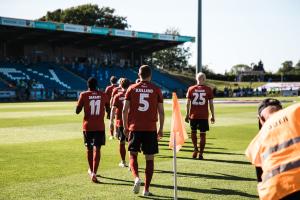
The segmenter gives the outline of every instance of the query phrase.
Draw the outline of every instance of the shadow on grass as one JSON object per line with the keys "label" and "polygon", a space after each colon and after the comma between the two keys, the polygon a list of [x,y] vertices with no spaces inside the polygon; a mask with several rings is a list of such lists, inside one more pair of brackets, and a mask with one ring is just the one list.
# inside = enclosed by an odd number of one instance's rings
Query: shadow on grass
{"label": "shadow on grass", "polygon": [[[250,194],[235,190],[219,188],[205,189],[194,188],[188,187],[178,186],[178,190],[181,191],[209,194],[222,195],[234,195],[243,197],[254,198],[258,198],[258,196]],[[120,185],[124,185],[128,186],[132,185],[133,181],[129,181],[127,180],[109,177],[105,176],[101,176],[101,178],[110,180],[115,181],[122,182],[120,183],[101,183],[103,184]],[[170,185],[151,184],[151,187],[155,187],[163,189],[168,189],[173,190],[173,186],[171,185]],[[148,197],[144,197],[142,198],[151,199],[173,199],[173,198],[169,196],[154,195],[154,196]],[[161,173],[170,173],[170,171],[156,170],[154,171],[157,172],[161,171]],[[183,198],[181,199],[185,199],[192,200],[188,198]],[[226,175],[227,177],[232,175]]]}
{"label": "shadow on grass", "polygon": [[[117,181],[115,182],[100,182],[103,184],[115,185],[126,186],[133,186],[133,181],[130,181],[122,179],[115,178],[104,176],[100,176],[101,178],[113,181]],[[142,196],[139,196],[139,197],[147,199],[158,199],[165,200],[174,199],[170,196],[165,196],[152,194],[154,195],[146,197]],[[143,185],[143,184],[144,183],[140,184]],[[115,183],[118,182],[120,183]]]}
{"label": "shadow on grass", "polygon": [[[189,141],[185,141],[185,145],[184,143],[185,147],[187,145],[193,145],[193,143]],[[169,140],[160,140],[159,143],[169,143]],[[211,145],[214,143],[207,142],[206,144]],[[207,138],[207,140],[208,140],[208,139]]]}
{"label": "shadow on grass", "polygon": [[[243,155],[245,154],[238,153],[226,152],[210,151],[204,151],[204,154],[210,154],[225,155]],[[194,149],[187,149],[183,147],[184,148],[180,149],[180,151],[185,152],[194,152]],[[170,150],[172,149],[162,147],[162,148],[159,149],[161,150]],[[212,150],[215,148],[211,148]],[[208,149],[210,148],[205,148]]]}
{"label": "shadow on grass", "polygon": [[[139,196],[140,198],[147,199],[151,199],[155,200],[158,199],[162,200],[175,199],[172,197],[168,197],[156,195],[154,194],[153,196],[149,196],[147,197],[143,196]],[[189,200],[198,200],[196,199],[188,198],[184,197],[186,198],[178,198],[176,199]]]}
{"label": "shadow on grass", "polygon": [[[177,172],[178,177],[185,177],[200,178],[211,179],[222,180],[239,181],[256,181],[256,179],[251,178],[241,177],[233,175],[225,174],[221,173],[217,173],[214,175],[205,174],[195,173]],[[173,174],[173,171],[161,170],[154,170],[155,173],[169,174]],[[139,170],[144,170],[144,168],[139,168]]]}
{"label": "shadow on grass", "polygon": [[[258,198],[258,196],[235,190],[219,188],[206,189],[194,188],[188,187],[178,186],[178,190],[180,191],[184,191],[191,192],[207,194],[222,195],[232,195],[244,197],[253,198]],[[156,184],[151,184],[152,187],[156,187],[166,189],[173,189],[173,186],[162,185]]]}
{"label": "shadow on grass", "polygon": [[[211,159],[206,159],[206,158],[203,160],[199,161],[195,159],[188,157],[183,157],[177,156],[177,159],[192,160],[194,160],[200,162],[204,162],[208,161],[224,163],[237,164],[250,165],[250,163],[246,161],[231,160],[227,160]],[[173,159],[173,156],[162,155],[158,155],[155,157],[162,158],[168,158]],[[222,154],[226,154],[228,153],[219,153]],[[215,152],[210,152],[213,153],[218,154]],[[233,154],[228,154],[230,155],[231,155]]]}
{"label": "shadow on grass", "polygon": [[219,162],[224,163],[236,164],[251,165],[251,163],[247,161],[230,160],[225,160],[211,159],[205,159],[205,161]]}
{"label": "shadow on grass", "polygon": [[[227,150],[227,148],[223,148],[215,147],[206,146],[205,149],[210,149],[223,150]],[[192,152],[194,150],[194,147],[191,145],[184,145],[182,149],[180,150],[187,149],[191,149]],[[159,146],[166,147],[170,146],[169,145],[169,141],[167,144],[161,143],[159,143]],[[206,145],[210,145],[212,143],[206,143]]]}

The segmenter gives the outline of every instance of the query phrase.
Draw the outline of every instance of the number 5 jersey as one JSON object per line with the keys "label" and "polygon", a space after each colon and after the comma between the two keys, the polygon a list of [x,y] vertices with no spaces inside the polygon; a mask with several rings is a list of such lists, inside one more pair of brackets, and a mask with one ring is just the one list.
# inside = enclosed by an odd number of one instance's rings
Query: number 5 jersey
{"label": "number 5 jersey", "polygon": [[208,110],[208,100],[213,99],[213,93],[211,88],[205,85],[196,85],[189,87],[186,97],[191,101],[189,116],[190,119],[208,119],[209,115]]}
{"label": "number 5 jersey", "polygon": [[141,82],[131,85],[127,91],[124,99],[130,101],[130,107],[128,115],[128,127],[130,131],[156,131],[156,123],[158,119],[158,104],[163,102],[163,98],[161,90],[157,86],[153,84],[148,81],[141,81]]}
{"label": "number 5 jersey", "polygon": [[84,109],[83,127],[83,131],[104,131],[105,129],[104,120],[105,110],[105,106],[110,103],[107,96],[104,92],[100,91],[86,91],[81,93],[78,102],[78,106],[83,107]]}

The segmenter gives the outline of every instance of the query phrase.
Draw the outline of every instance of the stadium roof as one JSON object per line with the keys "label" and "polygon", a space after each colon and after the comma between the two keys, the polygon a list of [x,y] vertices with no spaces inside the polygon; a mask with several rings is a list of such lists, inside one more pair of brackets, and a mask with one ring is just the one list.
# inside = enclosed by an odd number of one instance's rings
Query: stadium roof
{"label": "stadium roof", "polygon": [[0,40],[3,41],[14,42],[28,44],[33,44],[45,41],[54,45],[69,45],[81,48],[95,46],[104,49],[116,51],[136,51],[146,53],[148,53],[167,48],[188,42],[194,42],[196,38],[187,36],[182,36],[163,34],[116,29],[110,28],[69,24],[50,22],[28,20],[3,17],[0,17]]}

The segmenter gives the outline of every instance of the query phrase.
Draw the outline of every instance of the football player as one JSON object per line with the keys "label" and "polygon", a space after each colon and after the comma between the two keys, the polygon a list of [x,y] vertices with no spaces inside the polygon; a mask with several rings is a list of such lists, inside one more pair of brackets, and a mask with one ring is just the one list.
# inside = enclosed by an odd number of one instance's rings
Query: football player
{"label": "football player", "polygon": [[[123,124],[125,136],[128,136],[128,149],[130,152],[130,165],[131,171],[134,177],[134,182],[133,193],[139,193],[141,181],[138,170],[138,164],[137,157],[139,152],[143,151],[146,161],[145,178],[145,182],[143,194],[145,196],[150,196],[149,187],[153,175],[154,163],[154,154],[158,154],[158,141],[163,135],[164,116],[163,97],[160,88],[150,82],[152,73],[150,66],[144,65],[139,68],[139,72],[138,74],[141,82],[131,85],[128,89],[125,95],[125,101],[122,114],[123,118]],[[159,116],[159,127],[157,130],[156,123]]]}
{"label": "football player", "polygon": [[[194,147],[194,151],[192,157],[196,159],[199,152],[198,160],[203,160],[203,154],[206,142],[206,133],[209,129],[209,122],[208,118],[209,118],[208,104],[210,109],[211,115],[211,120],[210,118],[211,124],[215,122],[214,106],[213,101],[213,92],[211,88],[205,85],[206,77],[204,73],[201,72],[196,75],[197,84],[192,86],[188,88],[187,96],[186,114],[185,121],[190,124],[191,130],[191,134],[192,142]],[[200,151],[198,150],[197,141],[197,130],[200,130]]]}
{"label": "football player", "polygon": [[100,160],[101,153],[100,155],[101,146],[105,145],[105,127],[104,122],[105,108],[108,114],[109,106],[109,102],[107,97],[105,93],[101,91],[97,90],[97,80],[92,77],[87,80],[88,90],[81,93],[77,105],[76,110],[76,114],[78,114],[84,109],[83,127],[83,131],[84,143],[87,149],[87,158],[89,166],[88,173],[90,177],[93,182],[97,183],[98,181],[96,176]]}
{"label": "football player", "polygon": [[120,167],[127,167],[127,165],[125,159],[126,155],[126,151],[125,147],[126,137],[124,133],[123,123],[122,116],[123,105],[125,98],[125,94],[130,84],[130,82],[127,78],[123,78],[120,83],[120,85],[122,89],[123,90],[116,95],[115,95],[112,102],[112,107],[110,121],[110,130],[114,130],[115,125],[114,124],[115,115],[116,117],[116,129],[117,137],[119,140],[119,150],[121,158],[121,162],[119,164]]}

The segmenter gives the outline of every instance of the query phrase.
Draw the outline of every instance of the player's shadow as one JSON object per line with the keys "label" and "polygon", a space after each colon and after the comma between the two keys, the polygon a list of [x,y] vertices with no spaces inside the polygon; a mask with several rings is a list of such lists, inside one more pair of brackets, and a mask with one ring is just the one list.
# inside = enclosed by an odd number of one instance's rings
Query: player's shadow
{"label": "player's shadow", "polygon": [[[192,173],[181,172],[177,172],[177,176],[180,177],[200,178],[211,179],[221,180],[238,181],[256,181],[256,179],[252,178],[243,177],[232,175],[227,174],[219,173],[218,172],[213,175],[208,174]],[[160,174],[158,173],[165,174],[173,174],[173,171],[161,170],[154,170],[154,172]],[[139,170],[144,170],[144,168],[139,168]]]}
{"label": "player's shadow", "polygon": [[[102,178],[101,179],[111,180],[112,181],[116,181],[114,182],[101,182],[101,184],[117,185],[124,186],[133,186],[133,181],[130,181],[122,179],[115,178],[104,176],[98,176]],[[153,196],[146,197],[140,196],[141,198],[152,199],[156,199],[165,200],[174,199],[170,196],[166,196],[158,195],[153,194]],[[143,184],[144,183],[140,184],[143,185]]]}
{"label": "player's shadow", "polygon": [[[219,188],[205,189],[195,188],[180,186],[179,186],[176,188],[180,191],[192,192],[199,193],[207,194],[222,195],[222,196],[227,195],[231,195],[238,196],[242,197],[253,198],[257,199],[259,197],[256,195],[254,195],[246,193],[241,191],[228,189]],[[151,185],[152,187],[156,187],[164,189],[173,189],[173,186],[166,185],[152,184]]]}
{"label": "player's shadow", "polygon": [[225,160],[211,159],[205,159],[205,161],[209,161],[216,162],[224,163],[237,164],[250,165],[251,163],[247,161],[230,160]]}
{"label": "player's shadow", "polygon": [[[224,163],[237,164],[250,165],[250,163],[245,161],[231,160],[226,160],[210,159],[206,159],[206,158],[200,162],[210,161]],[[188,157],[177,156],[177,159],[192,160],[198,161],[199,160]],[[168,158],[172,159],[173,157],[174,156],[162,155],[156,155],[156,157],[161,158]]]}
{"label": "player's shadow", "polygon": [[[227,148],[214,147],[206,146],[205,149],[216,149],[223,150],[227,150]],[[194,149],[193,145],[188,145],[184,144],[183,149],[185,148],[189,148]],[[169,146],[169,142],[167,143],[159,143],[159,146],[164,146],[168,147]],[[211,143],[207,143],[206,145],[211,145]]]}
{"label": "player's shadow", "polygon": [[[170,199],[170,200],[175,198],[171,197],[166,197],[158,195],[154,195],[152,196],[147,196],[149,197],[143,196],[138,196],[141,198],[147,199],[158,200],[156,199],[161,200],[166,200]],[[186,198],[178,198],[176,199],[189,200],[198,200],[196,199],[188,198],[184,197]]]}
{"label": "player's shadow", "polygon": [[[189,147],[194,148],[192,143],[188,142],[185,142],[184,147]],[[167,145],[168,147],[169,141],[159,141],[159,145]],[[213,143],[207,142],[206,145],[213,145]]]}
{"label": "player's shadow", "polygon": [[[238,153],[226,152],[210,151],[209,151],[204,151],[205,154],[210,154],[225,155],[245,155],[243,154]],[[184,148],[180,149],[180,151],[185,152],[194,152],[194,149],[187,149],[183,147]],[[162,150],[171,150],[168,148],[159,148]],[[214,148],[212,147],[211,149],[213,150]],[[208,147],[207,149],[209,149]]]}
{"label": "player's shadow", "polygon": [[[101,175],[97,175],[98,178],[99,176],[100,180],[99,184],[115,185],[122,186],[132,186],[132,181],[129,181],[121,179],[117,179]],[[108,179],[106,180],[119,181],[123,181],[121,182],[104,182],[102,181]]]}
{"label": "player's shadow", "polygon": [[[254,198],[258,198],[258,196],[250,194],[235,190],[219,188],[205,189],[194,188],[181,186],[178,186],[177,190],[182,191],[191,192],[208,194],[221,195],[235,195],[243,197]],[[128,186],[132,185],[132,181],[104,176],[100,176],[104,179],[106,179],[114,181],[121,182],[122,183],[102,183],[105,184],[120,185],[124,185]],[[174,189],[172,185],[165,185],[155,184],[151,184],[151,187],[155,187],[164,189],[168,189],[172,190]],[[151,197],[145,197],[148,199],[172,199],[172,197],[168,196],[163,196],[159,195],[155,196],[155,195]],[[155,170],[155,172],[159,172],[159,170]],[[168,173],[170,173],[170,171],[165,171]],[[182,198],[185,199],[189,199],[187,198]]]}

